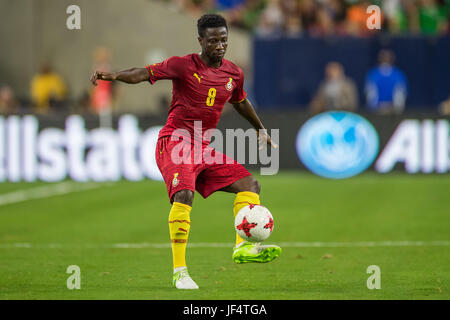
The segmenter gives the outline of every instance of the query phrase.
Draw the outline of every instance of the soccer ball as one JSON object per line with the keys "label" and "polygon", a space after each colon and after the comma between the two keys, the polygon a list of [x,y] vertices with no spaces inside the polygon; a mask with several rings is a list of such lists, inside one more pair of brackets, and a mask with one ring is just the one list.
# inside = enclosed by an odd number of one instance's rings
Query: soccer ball
{"label": "soccer ball", "polygon": [[248,241],[255,242],[261,242],[265,240],[269,237],[273,230],[274,220],[273,222],[273,217],[269,210],[265,207],[260,205],[247,205],[239,211],[235,218],[235,228],[240,237]]}

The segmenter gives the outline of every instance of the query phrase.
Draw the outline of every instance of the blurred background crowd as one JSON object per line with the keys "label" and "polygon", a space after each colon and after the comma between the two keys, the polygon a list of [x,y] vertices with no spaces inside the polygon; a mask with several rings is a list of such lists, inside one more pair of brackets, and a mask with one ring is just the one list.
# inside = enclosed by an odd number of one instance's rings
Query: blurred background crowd
{"label": "blurred background crowd", "polygon": [[[296,39],[314,38],[325,39],[344,37],[367,39],[387,35],[416,36],[432,38],[437,37],[450,37],[450,0],[248,0],[146,0],[147,2],[163,4],[169,10],[180,12],[194,22],[202,13],[217,12],[226,17],[231,27],[248,35],[248,39],[275,39],[280,38]],[[348,75],[342,62],[332,59],[319,68],[314,69],[314,74],[320,74],[322,81],[310,92],[309,101],[299,106],[313,114],[328,110],[342,109],[355,111],[374,112],[384,114],[403,113],[411,90],[407,73],[396,65],[398,58],[391,49],[378,50],[370,68],[364,69],[364,81],[357,80]],[[0,114],[8,114],[32,112],[45,115],[52,112],[96,114],[117,109],[117,98],[121,92],[114,83],[100,81],[97,87],[87,87],[87,81],[83,81],[84,90],[77,94],[71,94],[68,71],[54,66],[50,58],[46,61],[39,61],[39,66],[33,66],[36,71],[29,81],[29,89],[27,94],[17,94],[13,85],[5,81],[6,77],[0,78]],[[84,72],[86,76],[93,70],[109,71],[131,66],[121,66],[113,65],[111,47],[99,45],[90,51],[91,69]],[[367,8],[371,5],[378,5],[381,9],[381,30],[368,30],[366,23],[368,17]],[[259,65],[252,65],[253,61],[237,61],[247,74],[247,91],[252,94],[252,76],[249,71],[255,72]],[[444,114],[450,114],[450,84],[447,84],[449,94],[431,108],[435,111]],[[170,92],[158,96],[155,103],[160,106],[153,109],[162,114],[167,112],[167,107],[170,103]],[[190,51],[180,44],[177,49],[185,55]],[[119,38],[110,42],[120,48],[125,46],[119,43]],[[131,52],[124,55],[131,60]],[[105,27],[124,28],[113,25]]]}
{"label": "blurred background crowd", "polygon": [[[29,95],[25,95],[21,97],[16,97],[12,88],[8,85],[4,85],[0,87],[0,113],[6,114],[23,113],[31,112],[42,115],[52,113],[84,113],[99,114],[114,107],[115,93],[115,82],[103,81],[99,81],[97,86],[85,90],[82,95],[74,99],[69,97],[68,90],[68,86],[63,78],[51,65],[48,61],[44,61],[41,65],[38,73],[33,76],[30,83],[30,88]],[[109,49],[105,47],[98,47],[93,51],[92,70],[97,70],[105,72],[111,72],[111,53]]]}
{"label": "blurred background crowd", "polygon": [[374,32],[366,29],[367,7],[371,5],[378,5],[382,11],[382,27],[381,32],[387,32],[395,34],[410,33],[417,33],[433,35],[450,33],[449,24],[450,1],[445,0],[311,0],[173,0],[174,5],[194,15],[198,15],[204,12],[220,12],[226,16],[230,24],[255,33],[261,36],[272,36],[276,35],[299,36],[305,35],[318,36],[343,35],[367,36]]}

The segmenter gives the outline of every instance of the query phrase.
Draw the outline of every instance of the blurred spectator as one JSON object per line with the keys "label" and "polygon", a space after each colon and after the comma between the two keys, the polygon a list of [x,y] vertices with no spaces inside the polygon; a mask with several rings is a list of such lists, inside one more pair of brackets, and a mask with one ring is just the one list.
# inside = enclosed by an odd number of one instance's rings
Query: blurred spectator
{"label": "blurred spectator", "polygon": [[[90,99],[92,108],[94,113],[99,114],[104,111],[108,110],[109,112],[112,109],[114,100],[114,88],[115,82],[109,81],[104,81],[100,80],[97,82],[97,86],[93,86],[91,90]],[[104,47],[98,47],[94,50],[93,59],[93,70],[96,70],[104,72],[110,72],[111,68],[110,64],[111,60],[111,53],[109,49]]]}
{"label": "blurred spectator", "polygon": [[315,32],[315,35],[323,36],[326,35],[331,35],[335,33],[336,31],[336,27],[331,15],[329,11],[324,8],[326,7],[320,7],[317,12],[317,24]]}
{"label": "blurred spectator", "polygon": [[[408,31],[408,22],[406,13],[404,7],[403,3],[405,0],[384,0],[382,3],[382,9],[385,16],[386,22],[386,26],[390,31],[392,33],[402,33]],[[410,0],[406,0],[410,3]]]}
{"label": "blurred spectator", "polygon": [[174,0],[175,5],[180,9],[186,11],[195,16],[199,16],[203,13],[212,9],[217,5],[216,1],[212,0]]}
{"label": "blurred spectator", "polygon": [[222,12],[228,21],[230,25],[234,26],[250,31],[254,30],[258,26],[259,22],[266,5],[266,1],[256,0],[245,0],[243,5],[227,11]]}
{"label": "blurred spectator", "polygon": [[298,10],[300,18],[302,25],[302,29],[307,30],[308,32],[312,31],[316,29],[318,20],[317,15],[318,11],[318,7],[314,1],[315,0],[302,0],[299,4],[298,9],[293,5],[291,6],[295,7],[285,9],[291,11],[296,10],[292,13],[296,14],[297,9]]}
{"label": "blurred spectator", "polygon": [[65,84],[60,76],[56,73],[52,71],[50,65],[46,63],[44,63],[41,68],[40,73],[34,76],[31,83],[31,93],[32,101],[34,105],[36,112],[41,113],[47,113],[51,105],[54,106],[59,104],[64,101],[67,92]]}
{"label": "blurred spectator", "polygon": [[328,14],[334,22],[334,26],[336,30],[335,33],[341,34],[345,33],[346,11],[346,7],[344,3],[344,0],[328,0],[327,4],[324,8],[324,9]]}
{"label": "blurred spectator", "polygon": [[0,114],[6,114],[17,113],[19,110],[19,104],[14,95],[13,91],[10,86],[5,85],[0,88]]}
{"label": "blurred spectator", "polygon": [[285,26],[284,32],[287,37],[297,37],[302,35],[303,31],[301,20],[299,17],[290,15],[287,19]]}
{"label": "blurred spectator", "polygon": [[441,0],[441,6],[446,17],[447,18],[446,23],[447,29],[446,27],[445,33],[448,35],[450,35],[450,0]]}
{"label": "blurred spectator", "polygon": [[444,115],[450,115],[450,94],[448,98],[448,99],[442,102],[439,106],[439,112]]}
{"label": "blurred spectator", "polygon": [[407,96],[407,78],[401,70],[394,66],[395,57],[393,52],[388,50],[380,51],[378,59],[379,65],[368,72],[366,79],[365,91],[366,93],[367,105],[370,111],[384,114],[395,113],[399,114],[399,113],[403,112]]}
{"label": "blurred spectator", "polygon": [[438,6],[436,0],[420,0],[419,15],[420,26],[422,33],[427,34],[434,35],[440,33],[444,33],[447,28],[447,18],[444,6]]}
{"label": "blurred spectator", "polygon": [[324,111],[337,110],[342,110],[355,111],[358,107],[358,95],[356,86],[353,80],[347,77],[346,77],[343,66],[339,63],[335,62],[329,62],[325,68],[325,80],[321,83],[317,92],[310,105],[310,112],[313,114],[319,113]]}
{"label": "blurred spectator", "polygon": [[245,3],[245,0],[215,0],[215,7],[219,10],[226,10],[235,9],[241,6]]}
{"label": "blurred spectator", "polygon": [[280,4],[280,0],[269,0],[266,7],[262,13],[257,27],[256,28],[256,34],[263,37],[277,35],[279,35],[282,29],[284,21],[284,15],[281,8]]}

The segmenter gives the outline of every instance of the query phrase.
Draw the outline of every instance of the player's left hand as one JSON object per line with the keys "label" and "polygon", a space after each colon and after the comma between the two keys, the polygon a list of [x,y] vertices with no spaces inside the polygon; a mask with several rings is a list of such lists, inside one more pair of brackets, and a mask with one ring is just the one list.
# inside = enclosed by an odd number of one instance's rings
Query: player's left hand
{"label": "player's left hand", "polygon": [[264,149],[266,145],[270,145],[277,150],[278,146],[275,142],[272,141],[270,136],[268,134],[266,129],[256,131],[258,132],[258,136],[259,150],[260,150]]}

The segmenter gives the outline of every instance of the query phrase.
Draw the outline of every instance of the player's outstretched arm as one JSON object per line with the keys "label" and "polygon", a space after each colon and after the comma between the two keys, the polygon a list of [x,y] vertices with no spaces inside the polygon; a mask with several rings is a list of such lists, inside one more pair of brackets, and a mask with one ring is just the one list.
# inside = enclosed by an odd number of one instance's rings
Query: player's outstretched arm
{"label": "player's outstretched arm", "polygon": [[248,99],[244,99],[244,100],[238,103],[233,103],[233,106],[239,114],[243,117],[257,130],[260,149],[264,148],[265,144],[268,144],[275,148],[278,148],[278,145],[274,142],[271,139],[255,111],[251,103]]}
{"label": "player's outstretched arm", "polygon": [[97,80],[114,81],[114,80],[121,81],[126,83],[133,84],[139,83],[143,81],[147,81],[150,77],[146,68],[130,68],[132,69],[123,70],[118,72],[112,73],[96,71],[91,75],[90,80],[93,85],[97,85]]}

